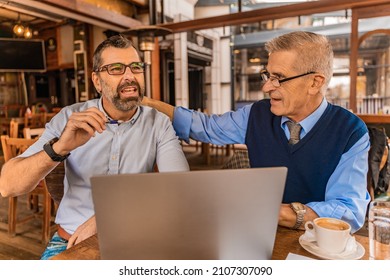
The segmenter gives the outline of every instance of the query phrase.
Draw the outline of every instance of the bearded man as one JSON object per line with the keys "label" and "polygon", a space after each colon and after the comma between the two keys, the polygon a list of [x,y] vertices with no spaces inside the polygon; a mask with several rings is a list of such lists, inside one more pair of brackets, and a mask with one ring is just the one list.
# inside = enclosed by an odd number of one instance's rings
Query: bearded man
{"label": "bearded man", "polygon": [[188,171],[189,167],[178,139],[168,117],[152,108],[140,106],[145,90],[144,72],[145,66],[131,41],[119,34],[107,39],[98,46],[94,53],[92,78],[96,91],[101,94],[101,98],[95,99],[65,107],[48,123],[42,137],[21,155],[7,162],[3,167],[0,180],[0,194],[5,197],[16,196],[31,192],[45,176],[55,168],[60,162],[65,161],[64,195],[59,206],[55,221],[59,228],[50,241],[41,259],[48,259],[96,233],[96,224],[91,192],[90,177],[95,175],[152,172],[157,164],[159,172]]}

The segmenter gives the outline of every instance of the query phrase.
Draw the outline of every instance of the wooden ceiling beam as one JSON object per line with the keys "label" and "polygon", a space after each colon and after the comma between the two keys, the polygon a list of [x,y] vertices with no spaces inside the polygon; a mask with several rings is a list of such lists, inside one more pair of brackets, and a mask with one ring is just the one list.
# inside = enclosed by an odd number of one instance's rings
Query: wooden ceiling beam
{"label": "wooden ceiling beam", "polygon": [[359,19],[377,17],[386,16],[390,15],[390,5],[388,2],[387,5],[381,5],[380,9],[376,8],[375,6],[373,7],[366,7],[353,10],[357,13],[357,16]]}
{"label": "wooden ceiling beam", "polygon": [[192,31],[206,29],[237,25],[276,19],[320,13],[357,8],[371,7],[379,5],[388,4],[389,0],[322,0],[320,1],[313,1],[268,8],[260,9],[213,17],[205,18],[174,23],[159,24],[158,26],[164,27],[170,29],[175,33],[180,32]]}
{"label": "wooden ceiling beam", "polygon": [[125,29],[142,25],[140,21],[113,11],[108,10],[91,4],[85,1],[81,0],[41,0],[40,2],[59,8],[87,17],[92,18],[96,20],[108,23],[119,27]]}

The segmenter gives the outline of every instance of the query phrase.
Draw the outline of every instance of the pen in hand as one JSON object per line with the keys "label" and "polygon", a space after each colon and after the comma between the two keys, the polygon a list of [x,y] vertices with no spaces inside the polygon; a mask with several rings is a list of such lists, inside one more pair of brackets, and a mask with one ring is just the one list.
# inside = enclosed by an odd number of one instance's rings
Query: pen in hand
{"label": "pen in hand", "polygon": [[125,121],[119,120],[114,120],[110,119],[106,121],[106,124],[118,124],[118,125],[124,122]]}

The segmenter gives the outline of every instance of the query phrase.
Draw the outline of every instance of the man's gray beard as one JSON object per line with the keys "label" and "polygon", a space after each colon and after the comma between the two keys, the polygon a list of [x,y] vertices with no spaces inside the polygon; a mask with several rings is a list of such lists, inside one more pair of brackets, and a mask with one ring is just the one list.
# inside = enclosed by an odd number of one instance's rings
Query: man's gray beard
{"label": "man's gray beard", "polygon": [[133,110],[141,104],[142,98],[140,97],[131,97],[123,99],[122,99],[118,96],[116,96],[112,98],[112,102],[117,109],[121,111],[125,112]]}

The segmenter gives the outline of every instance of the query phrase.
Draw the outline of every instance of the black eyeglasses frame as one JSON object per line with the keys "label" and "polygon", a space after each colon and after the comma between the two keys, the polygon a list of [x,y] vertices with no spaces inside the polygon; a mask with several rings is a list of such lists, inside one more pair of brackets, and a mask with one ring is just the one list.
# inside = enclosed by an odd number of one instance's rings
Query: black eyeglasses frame
{"label": "black eyeglasses frame", "polygon": [[[262,70],[260,73],[261,78],[264,82],[268,82],[266,81],[270,80],[272,84],[273,85],[276,87],[280,87],[282,82],[283,83],[294,79],[301,77],[312,74],[316,74],[316,72],[314,71],[307,72],[303,74],[297,75],[292,77],[288,77],[283,79],[279,79],[275,77],[272,77],[268,71],[266,70]],[[278,84],[276,84],[272,81],[277,81]]]}
{"label": "black eyeglasses frame", "polygon": [[[118,63],[120,62],[116,63],[113,63],[102,66],[94,70],[94,72],[100,72],[105,71],[110,75],[123,75],[126,71],[127,67],[129,67],[130,71],[134,74],[138,74],[146,72],[145,71],[146,63],[142,62],[132,62],[129,64]],[[120,73],[112,73],[109,69],[110,65],[111,67],[113,65],[119,65],[124,66],[123,71]],[[134,71],[134,65],[138,65],[137,66],[142,68],[142,71]]]}

